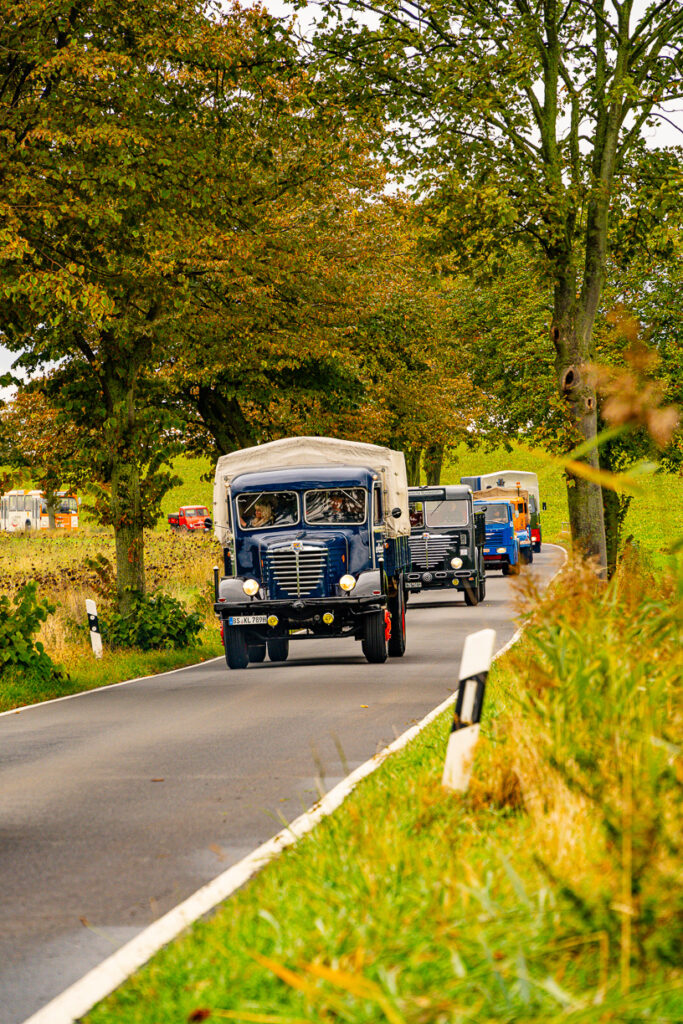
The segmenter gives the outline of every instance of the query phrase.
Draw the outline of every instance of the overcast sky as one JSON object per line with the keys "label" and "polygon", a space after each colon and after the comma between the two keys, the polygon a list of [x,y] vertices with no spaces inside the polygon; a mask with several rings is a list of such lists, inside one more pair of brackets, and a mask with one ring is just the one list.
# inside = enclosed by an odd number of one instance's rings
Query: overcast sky
{"label": "overcast sky", "polygon": [[[649,144],[654,147],[683,144],[683,109],[663,112],[682,130],[677,130],[674,126],[663,120],[658,120],[656,128],[646,129]],[[266,0],[266,6],[275,14],[281,16],[290,16],[293,12],[292,7],[281,0]],[[11,353],[0,345],[0,375],[9,371],[17,354]],[[635,0],[632,19],[632,24],[639,17],[648,4],[648,0]],[[11,393],[4,389],[0,389],[0,398],[7,397]]]}

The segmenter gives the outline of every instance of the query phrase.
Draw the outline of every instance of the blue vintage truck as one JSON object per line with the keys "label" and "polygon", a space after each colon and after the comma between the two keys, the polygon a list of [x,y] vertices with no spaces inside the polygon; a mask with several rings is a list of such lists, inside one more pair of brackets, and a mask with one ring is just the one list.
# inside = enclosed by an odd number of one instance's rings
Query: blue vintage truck
{"label": "blue vintage truck", "polygon": [[476,499],[474,503],[475,510],[479,508],[485,510],[485,535],[484,558],[487,570],[500,569],[504,575],[516,575],[520,573],[521,562],[520,543],[515,527],[513,507],[510,501],[502,499]]}
{"label": "blue vintage truck", "polygon": [[214,530],[224,550],[224,575],[216,581],[215,610],[220,619],[227,665],[232,669],[245,668],[252,662],[287,660],[291,639],[346,637],[360,640],[367,661],[377,663],[403,655],[405,648],[405,577],[410,565],[408,494],[403,454],[383,447],[329,438],[305,437],[284,439],[229,454],[218,460],[214,484]]}
{"label": "blue vintage truck", "polygon": [[523,470],[500,470],[495,472],[479,476],[462,477],[460,482],[470,486],[475,491],[484,491],[494,488],[513,488],[519,492],[524,491],[527,496],[529,516],[529,528],[532,547],[534,552],[540,553],[542,545],[541,511],[546,511],[546,503],[540,501],[539,485],[537,473]]}
{"label": "blue vintage truck", "polygon": [[426,590],[445,589],[462,593],[467,605],[476,605],[485,598],[485,564],[483,551],[485,544],[485,530],[484,513],[474,508],[471,488],[465,485],[409,487],[411,534],[411,569],[407,576],[408,593]]}

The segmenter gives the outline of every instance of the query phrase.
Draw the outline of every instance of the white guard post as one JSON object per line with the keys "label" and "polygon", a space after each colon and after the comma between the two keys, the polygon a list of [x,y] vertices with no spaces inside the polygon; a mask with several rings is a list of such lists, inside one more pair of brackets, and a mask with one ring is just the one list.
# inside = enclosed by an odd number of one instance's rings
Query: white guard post
{"label": "white guard post", "polygon": [[466,636],[461,662],[459,688],[455,706],[454,720],[448,743],[442,780],[442,784],[446,789],[463,793],[467,790],[471,776],[475,748],[479,735],[479,725],[483,704],[486,681],[492,658],[496,635],[495,630],[487,629]]}
{"label": "white guard post", "polygon": [[102,658],[102,642],[95,600],[90,599],[86,599],[86,610],[88,618],[92,648],[96,658]]}

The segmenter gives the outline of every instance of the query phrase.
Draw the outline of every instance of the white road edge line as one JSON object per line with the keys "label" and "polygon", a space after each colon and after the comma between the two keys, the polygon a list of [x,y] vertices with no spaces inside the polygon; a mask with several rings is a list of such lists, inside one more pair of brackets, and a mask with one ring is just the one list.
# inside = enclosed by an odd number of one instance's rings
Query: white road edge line
{"label": "white road edge line", "polygon": [[[161,949],[197,920],[231,895],[281,852],[311,830],[324,818],[337,809],[361,780],[372,773],[391,755],[406,746],[427,726],[456,701],[457,690],[417,724],[402,734],[391,744],[352,772],[321,799],[284,829],[163,916],[22,1023],[25,1024],[74,1024],[99,1002],[111,993],[146,963]],[[519,640],[523,632],[521,627],[491,660],[496,661]],[[557,547],[564,552],[564,561],[548,583],[554,580],[567,563],[567,552],[558,545],[545,543],[545,547]]]}
{"label": "white road edge line", "polygon": [[198,668],[216,661],[223,661],[223,656],[218,656],[175,669],[122,681],[66,695],[30,705],[25,705],[0,712],[0,717],[17,714],[32,709],[44,707],[59,702],[93,695],[104,691],[138,682],[159,678],[172,674]]}

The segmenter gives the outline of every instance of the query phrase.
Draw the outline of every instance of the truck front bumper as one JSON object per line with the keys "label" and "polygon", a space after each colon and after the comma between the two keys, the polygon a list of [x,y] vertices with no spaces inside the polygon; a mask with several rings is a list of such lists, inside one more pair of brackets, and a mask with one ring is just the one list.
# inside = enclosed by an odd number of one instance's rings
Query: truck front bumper
{"label": "truck front bumper", "polygon": [[386,597],[379,595],[370,595],[362,597],[301,598],[286,600],[260,599],[243,602],[218,601],[214,604],[214,608],[224,627],[247,627],[253,638],[260,641],[289,637],[292,631],[306,630],[306,633],[298,633],[293,638],[354,635],[361,636],[365,617],[386,607]]}
{"label": "truck front bumper", "polygon": [[458,589],[462,590],[468,585],[473,587],[477,585],[477,576],[474,571],[464,570],[453,570],[435,569],[421,572],[411,572],[406,575],[405,580],[407,589],[411,592],[418,592],[425,590],[447,589],[451,590]]}

